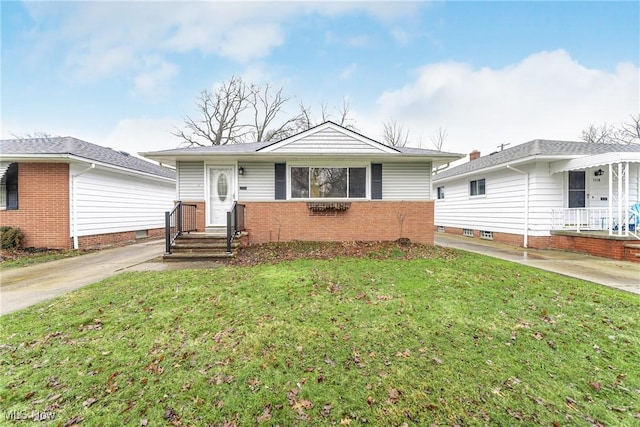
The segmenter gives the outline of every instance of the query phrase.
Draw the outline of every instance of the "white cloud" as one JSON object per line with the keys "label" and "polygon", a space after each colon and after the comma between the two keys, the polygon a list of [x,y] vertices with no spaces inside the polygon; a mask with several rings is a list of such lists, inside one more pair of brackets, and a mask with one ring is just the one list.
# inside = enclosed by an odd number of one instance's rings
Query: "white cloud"
{"label": "white cloud", "polygon": [[174,76],[178,74],[179,68],[177,65],[167,62],[156,56],[150,56],[143,59],[144,67],[144,71],[140,72],[135,78],[135,85],[133,91],[135,95],[150,96],[156,95],[164,89],[165,84],[171,80]]}
{"label": "white cloud", "polygon": [[426,65],[418,70],[414,81],[401,88],[385,92],[379,96],[376,109],[372,116],[378,124],[389,118],[394,118],[411,130],[415,146],[421,138],[424,149],[431,146],[430,140],[440,126],[448,131],[445,150],[466,153],[476,148],[485,153],[495,151],[498,144],[507,143],[515,145],[537,138],[578,140],[582,129],[590,123],[619,123],[638,111],[640,103],[640,70],[632,64],[622,63],[612,72],[588,68],[576,62],[563,50],[533,54],[520,62],[501,69],[482,68],[475,69],[463,63],[449,62]]}
{"label": "white cloud", "polygon": [[355,63],[350,63],[340,74],[340,79],[345,80],[350,79],[357,69],[357,64]]}
{"label": "white cloud", "polygon": [[153,151],[176,148],[180,145],[180,140],[170,133],[175,127],[182,125],[174,119],[166,118],[126,118],[120,120],[115,127],[105,138],[100,141],[96,140],[90,141],[104,146],[126,151],[133,155],[137,155],[140,152]]}

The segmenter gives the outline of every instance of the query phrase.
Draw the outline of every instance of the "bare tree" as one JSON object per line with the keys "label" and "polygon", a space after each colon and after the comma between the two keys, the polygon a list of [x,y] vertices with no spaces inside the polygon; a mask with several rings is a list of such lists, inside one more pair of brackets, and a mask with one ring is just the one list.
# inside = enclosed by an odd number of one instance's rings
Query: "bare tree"
{"label": "bare tree", "polygon": [[391,119],[385,122],[384,125],[382,138],[382,142],[389,146],[402,147],[406,146],[408,142],[409,135],[409,131],[404,129],[404,127],[395,120]]}
{"label": "bare tree", "polygon": [[269,128],[276,123],[276,118],[283,112],[283,108],[290,98],[283,95],[283,89],[281,88],[274,93],[269,92],[273,89],[268,83],[263,89],[255,85],[252,85],[248,101],[253,111],[253,126],[254,130],[253,139],[256,141],[273,141],[281,139],[289,135],[292,130],[296,128],[296,124],[301,116],[297,115],[289,118],[277,124],[275,128]]}
{"label": "bare tree", "polygon": [[[263,86],[245,83],[241,78],[233,76],[214,91],[202,90],[196,104],[199,115],[196,119],[188,115],[184,117],[184,127],[175,129],[172,133],[189,146],[225,145],[250,141],[277,141],[308,129],[316,125],[311,113],[311,109],[300,102],[298,112],[284,119],[280,118],[285,114],[285,108],[291,98],[284,95],[282,87],[277,90],[268,84]],[[349,116],[350,104],[343,100],[343,105],[339,112],[338,124],[354,130]],[[330,118],[327,105],[321,103],[321,124]]]}
{"label": "bare tree", "polygon": [[41,131],[35,131],[33,132],[28,132],[23,134],[19,134],[11,133],[12,136],[16,139],[27,139],[46,138],[50,138],[55,137],[58,135],[53,135],[47,132]]}
{"label": "bare tree", "polygon": [[446,129],[442,129],[440,126],[438,129],[438,133],[435,135],[431,137],[431,141],[436,150],[441,151],[442,151],[447,134],[447,133]]}
{"label": "bare tree", "polygon": [[636,115],[631,115],[631,121],[622,124],[619,130],[618,135],[622,143],[630,144],[635,143],[640,143],[640,113]]}
{"label": "bare tree", "polygon": [[232,77],[229,81],[225,82],[214,92],[203,90],[195,104],[202,117],[195,119],[187,115],[184,119],[185,129],[176,129],[172,133],[191,146],[222,145],[241,142],[247,131],[246,126],[240,122],[240,115],[248,108],[248,91],[245,83],[238,77]]}
{"label": "bare tree", "polygon": [[631,121],[622,123],[620,126],[615,126],[604,123],[600,125],[591,124],[581,132],[581,139],[586,142],[598,144],[616,144],[627,145],[640,143],[640,114],[636,115],[631,115]]}

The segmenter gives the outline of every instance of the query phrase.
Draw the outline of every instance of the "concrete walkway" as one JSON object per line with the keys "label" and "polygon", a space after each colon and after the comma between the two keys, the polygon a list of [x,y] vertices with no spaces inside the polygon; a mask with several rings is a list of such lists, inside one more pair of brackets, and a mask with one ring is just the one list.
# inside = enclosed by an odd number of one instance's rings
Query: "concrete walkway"
{"label": "concrete walkway", "polygon": [[480,239],[442,233],[436,233],[435,238],[436,245],[464,250],[502,259],[588,281],[630,292],[640,295],[640,263],[621,261],[568,252],[552,250],[536,250],[523,248]]}
{"label": "concrete walkway", "polygon": [[[53,261],[0,272],[0,315],[9,313],[55,297],[67,292],[109,277],[126,270],[135,270],[143,263],[161,256],[164,251],[164,241],[155,241],[103,250],[76,257]],[[144,265],[144,269],[156,269],[153,264],[162,267],[162,263],[152,263],[152,265]]]}

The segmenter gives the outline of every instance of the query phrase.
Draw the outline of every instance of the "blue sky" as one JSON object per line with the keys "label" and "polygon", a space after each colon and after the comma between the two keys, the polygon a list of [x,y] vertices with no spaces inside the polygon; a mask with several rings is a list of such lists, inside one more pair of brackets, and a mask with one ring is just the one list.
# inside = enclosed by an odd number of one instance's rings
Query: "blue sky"
{"label": "blue sky", "polygon": [[619,123],[640,112],[640,2],[619,2],[483,2],[308,2],[87,1],[81,2],[38,1],[34,2],[2,1],[1,137],[40,131],[56,135],[71,135],[102,145],[134,152],[174,148],[181,142],[169,133],[186,114],[196,116],[195,101],[199,92],[237,75],[248,81],[280,87],[293,98],[287,109],[294,114],[299,100],[318,113],[322,102],[335,112],[346,98],[357,130],[373,138],[380,138],[384,121],[395,120],[410,131],[410,145],[432,148],[431,139],[441,127],[447,131],[444,150],[465,153],[477,148],[487,154],[502,143],[518,144],[537,138],[576,140],[588,123]]}

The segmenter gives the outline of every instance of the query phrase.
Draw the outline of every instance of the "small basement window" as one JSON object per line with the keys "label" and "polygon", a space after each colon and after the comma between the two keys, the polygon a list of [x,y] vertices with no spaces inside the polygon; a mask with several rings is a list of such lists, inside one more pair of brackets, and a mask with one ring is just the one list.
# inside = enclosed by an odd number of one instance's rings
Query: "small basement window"
{"label": "small basement window", "polygon": [[135,237],[136,239],[147,238],[148,236],[148,230],[136,230],[135,233]]}
{"label": "small basement window", "polygon": [[437,232],[445,232],[445,226],[437,226]]}
{"label": "small basement window", "polygon": [[482,239],[493,240],[493,233],[490,231],[480,231],[480,238]]}
{"label": "small basement window", "polygon": [[465,229],[467,228],[463,229],[463,236],[470,237],[474,237],[474,234],[472,229]]}

